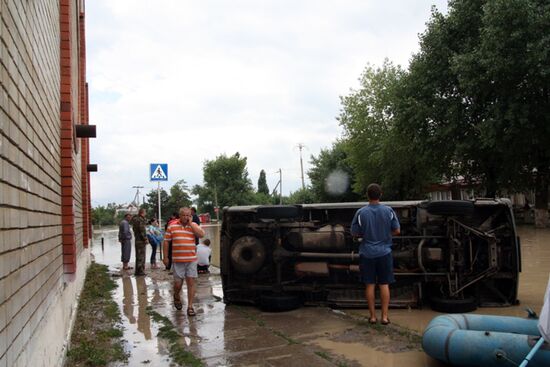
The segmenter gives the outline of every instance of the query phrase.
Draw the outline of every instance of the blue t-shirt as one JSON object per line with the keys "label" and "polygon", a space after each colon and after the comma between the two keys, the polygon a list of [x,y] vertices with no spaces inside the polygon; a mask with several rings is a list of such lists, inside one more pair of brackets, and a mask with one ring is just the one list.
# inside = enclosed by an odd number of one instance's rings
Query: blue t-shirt
{"label": "blue t-shirt", "polygon": [[393,209],[382,204],[370,204],[363,207],[357,211],[352,222],[351,230],[352,234],[362,237],[362,242],[360,246],[360,254],[368,258],[377,258],[391,253],[392,239],[392,232],[400,227],[398,219]]}

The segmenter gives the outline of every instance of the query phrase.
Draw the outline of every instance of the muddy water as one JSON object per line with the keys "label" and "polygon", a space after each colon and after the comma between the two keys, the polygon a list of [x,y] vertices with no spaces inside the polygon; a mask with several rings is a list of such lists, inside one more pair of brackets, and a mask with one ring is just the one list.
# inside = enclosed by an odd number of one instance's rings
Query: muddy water
{"label": "muddy water", "polygon": [[[333,366],[337,365],[356,366],[443,366],[425,355],[417,344],[400,339],[403,327],[421,333],[429,321],[439,314],[428,309],[416,310],[390,310],[390,316],[397,331],[393,333],[387,329],[372,329],[358,323],[357,319],[369,314],[366,310],[333,310],[326,308],[306,308],[284,313],[264,313],[252,307],[240,306],[226,306],[221,300],[223,296],[219,271],[214,267],[211,274],[200,275],[197,281],[197,292],[194,307],[197,312],[197,317],[188,317],[184,311],[178,311],[171,305],[171,275],[163,270],[146,268],[146,277],[135,277],[120,271],[120,246],[117,241],[117,229],[105,230],[94,234],[92,251],[97,262],[108,265],[119,286],[113,296],[120,306],[130,359],[127,365],[172,366],[165,341],[156,337],[159,325],[152,321],[146,312],[147,305],[171,320],[183,336],[184,346],[198,357],[208,366]],[[550,230],[536,230],[530,227],[520,227],[518,231],[522,242],[523,273],[521,273],[519,295],[521,305],[512,307],[478,309],[475,313],[525,316],[524,308],[529,306],[539,313],[550,270]],[[181,299],[186,300],[185,291]],[[147,247],[147,261],[150,252]],[[101,247],[102,236],[105,243]],[[134,253],[132,248],[132,267]]]}

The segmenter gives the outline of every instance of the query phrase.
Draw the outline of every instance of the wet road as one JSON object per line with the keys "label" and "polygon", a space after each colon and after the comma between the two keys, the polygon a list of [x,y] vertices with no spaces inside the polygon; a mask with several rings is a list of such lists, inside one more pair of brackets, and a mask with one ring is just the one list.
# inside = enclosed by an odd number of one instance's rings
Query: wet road
{"label": "wet road", "polygon": [[[388,333],[385,329],[373,329],[357,321],[368,314],[367,309],[335,310],[320,307],[316,308],[309,307],[285,313],[264,313],[253,307],[226,305],[221,301],[223,296],[219,274],[215,267],[212,273],[199,275],[195,305],[197,317],[188,317],[184,311],[178,311],[171,305],[171,275],[160,269],[147,269],[147,277],[135,277],[120,272],[120,246],[116,240],[117,230],[106,230],[102,232],[95,232],[92,251],[97,262],[109,265],[118,284],[115,297],[121,308],[128,350],[131,354],[127,365],[172,366],[166,342],[156,337],[159,325],[150,318],[146,311],[147,306],[170,319],[184,337],[185,347],[209,366],[403,366],[443,366],[424,354],[418,347],[418,339],[410,343],[411,336],[403,336],[405,328],[421,333],[429,321],[439,314],[428,309],[416,310],[390,310],[391,317],[397,331]],[[522,305],[505,308],[480,308],[474,313],[525,316],[524,308],[529,306],[536,311],[540,311],[550,268],[550,230],[536,230],[531,227],[520,227],[518,231],[522,241],[523,271],[521,275],[519,297]],[[182,299],[186,301],[186,295],[182,293]],[[104,237],[104,247],[100,245]]]}

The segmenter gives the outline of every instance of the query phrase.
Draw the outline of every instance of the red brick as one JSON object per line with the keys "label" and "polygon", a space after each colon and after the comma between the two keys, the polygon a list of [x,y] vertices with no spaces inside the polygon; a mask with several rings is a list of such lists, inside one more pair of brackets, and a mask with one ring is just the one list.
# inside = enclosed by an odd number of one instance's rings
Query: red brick
{"label": "red brick", "polygon": [[71,103],[69,102],[61,102],[60,107],[61,112],[70,112],[71,110]]}
{"label": "red brick", "polygon": [[75,234],[74,226],[74,222],[70,224],[72,225],[63,225],[62,232],[63,235],[70,235],[74,236]]}
{"label": "red brick", "polygon": [[61,151],[61,157],[72,157],[72,147],[68,148],[62,148]]}
{"label": "red brick", "polygon": [[68,176],[72,176],[73,173],[72,168],[68,167],[62,167],[61,172],[61,176],[67,177]]}
{"label": "red brick", "polygon": [[75,245],[76,241],[75,240],[75,236],[71,234],[67,234],[62,236],[63,241],[63,245],[64,253],[73,253],[75,249]]}
{"label": "red brick", "polygon": [[62,157],[61,160],[61,167],[72,167],[72,157]]}
{"label": "red brick", "polygon": [[71,149],[70,148],[72,147],[73,143],[72,137],[68,139],[61,139],[61,143],[60,145],[62,149],[65,148]]}
{"label": "red brick", "polygon": [[62,218],[62,222],[63,228],[68,225],[73,225],[74,223],[74,216],[72,215],[63,215]]}
{"label": "red brick", "polygon": [[72,264],[64,264],[64,273],[67,274],[72,274],[76,272],[76,264],[74,263],[70,263]]}

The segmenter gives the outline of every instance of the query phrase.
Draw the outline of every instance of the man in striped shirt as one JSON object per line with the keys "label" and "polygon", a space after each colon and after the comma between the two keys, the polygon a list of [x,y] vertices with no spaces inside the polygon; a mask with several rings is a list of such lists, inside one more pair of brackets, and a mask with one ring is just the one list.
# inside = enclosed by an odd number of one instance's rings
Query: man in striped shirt
{"label": "man in striped shirt", "polygon": [[187,314],[190,316],[195,316],[195,312],[193,306],[193,302],[195,290],[195,279],[197,276],[197,261],[195,240],[195,236],[202,238],[205,233],[200,226],[192,221],[192,215],[191,210],[187,207],[179,209],[180,220],[171,222],[167,229],[164,238],[163,252],[164,254],[163,261],[166,266],[168,262],[168,243],[172,240],[172,267],[174,278],[173,290],[174,304],[177,310],[181,310],[183,306],[181,301],[180,294],[184,278],[187,286],[188,303]]}

